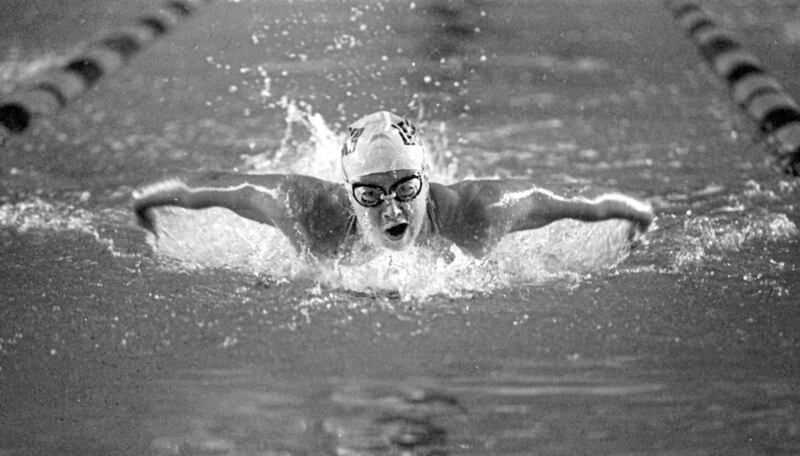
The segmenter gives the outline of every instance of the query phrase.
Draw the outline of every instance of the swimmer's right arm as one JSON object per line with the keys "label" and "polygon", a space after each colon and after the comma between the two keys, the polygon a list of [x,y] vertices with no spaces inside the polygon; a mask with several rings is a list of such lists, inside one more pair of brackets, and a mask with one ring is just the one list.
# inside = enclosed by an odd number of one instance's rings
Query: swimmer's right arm
{"label": "swimmer's right arm", "polygon": [[162,180],[136,189],[133,193],[132,208],[140,226],[156,234],[154,217],[151,209],[164,206],[174,206],[192,209],[200,209],[212,207],[221,207],[231,210],[239,215],[249,219],[274,226],[277,218],[286,217],[287,186],[292,186],[291,176],[271,174],[263,175],[253,175],[219,172],[204,172]]}

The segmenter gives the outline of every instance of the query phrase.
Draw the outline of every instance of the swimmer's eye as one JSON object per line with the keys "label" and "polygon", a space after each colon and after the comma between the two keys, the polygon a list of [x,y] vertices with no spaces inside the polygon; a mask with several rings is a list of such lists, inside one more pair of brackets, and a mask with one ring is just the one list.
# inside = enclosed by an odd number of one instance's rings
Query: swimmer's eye
{"label": "swimmer's eye", "polygon": [[420,193],[421,187],[421,182],[417,179],[409,181],[403,182],[394,189],[394,193],[396,194],[396,198],[400,201],[408,201],[413,199]]}
{"label": "swimmer's eye", "polygon": [[378,188],[365,186],[353,187],[353,195],[357,202],[363,206],[370,207],[378,205],[382,202],[381,196],[384,194],[383,190]]}

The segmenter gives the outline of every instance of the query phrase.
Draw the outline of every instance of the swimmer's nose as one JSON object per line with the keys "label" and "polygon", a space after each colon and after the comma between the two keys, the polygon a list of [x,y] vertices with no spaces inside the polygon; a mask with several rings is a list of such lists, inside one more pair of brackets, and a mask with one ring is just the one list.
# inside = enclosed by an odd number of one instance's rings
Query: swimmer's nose
{"label": "swimmer's nose", "polygon": [[392,198],[384,202],[382,214],[383,218],[387,220],[392,220],[397,218],[403,214],[399,207],[396,199]]}

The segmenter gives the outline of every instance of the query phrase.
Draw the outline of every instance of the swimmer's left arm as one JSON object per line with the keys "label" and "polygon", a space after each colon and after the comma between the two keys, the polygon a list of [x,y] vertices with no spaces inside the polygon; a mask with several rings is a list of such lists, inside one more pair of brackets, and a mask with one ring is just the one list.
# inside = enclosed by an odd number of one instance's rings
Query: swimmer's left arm
{"label": "swimmer's left arm", "polygon": [[611,219],[625,219],[635,224],[640,231],[645,232],[655,218],[651,204],[617,193],[607,193],[594,198],[578,197],[563,197],[546,190],[531,186],[517,190],[518,183],[502,193],[495,206],[505,208],[511,223],[509,231],[518,231],[539,228],[558,220],[567,218],[588,222],[593,222]]}
{"label": "swimmer's left arm", "polygon": [[540,228],[558,220],[567,218],[590,222],[619,218],[631,221],[643,233],[651,224],[655,216],[650,204],[616,193],[605,194],[595,198],[559,196],[547,190],[536,187],[526,180],[469,180],[446,186],[434,184],[430,187],[435,201],[436,219],[442,234],[461,248],[478,257],[485,255],[506,233]]}

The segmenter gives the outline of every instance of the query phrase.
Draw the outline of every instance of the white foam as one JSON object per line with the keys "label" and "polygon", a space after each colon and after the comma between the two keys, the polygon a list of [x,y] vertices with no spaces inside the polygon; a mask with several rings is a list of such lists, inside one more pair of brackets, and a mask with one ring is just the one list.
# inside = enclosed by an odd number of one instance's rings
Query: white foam
{"label": "white foam", "polygon": [[99,227],[103,221],[112,221],[127,220],[129,217],[127,213],[123,215],[124,209],[114,210],[107,210],[97,213],[62,202],[52,202],[35,197],[22,201],[0,205],[0,227],[12,229],[20,233],[55,232],[77,232],[87,235],[104,246],[113,256],[127,257],[135,254],[118,248],[117,244],[114,239],[106,235],[102,235]]}
{"label": "white foam", "polygon": [[774,241],[797,237],[800,232],[795,224],[785,214],[768,212],[757,214],[746,214],[722,212],[714,215],[691,216],[686,219],[681,230],[669,241],[672,245],[671,250],[674,256],[670,261],[675,269],[683,269],[689,266],[695,267],[726,252],[737,251],[748,244],[763,239]]}
{"label": "white foam", "polygon": [[15,203],[7,203],[0,205],[0,225],[13,228],[20,232],[27,232],[33,230],[42,230],[63,231],[67,230],[84,232],[95,236],[96,232],[93,227],[94,216],[91,212],[66,204],[52,203],[36,197]]}
{"label": "white foam", "polygon": [[535,285],[558,278],[571,280],[583,274],[616,265],[628,255],[630,223],[617,220],[588,224],[567,220],[558,222],[538,230],[514,233],[504,238],[486,258],[477,259],[451,246],[451,259],[446,260],[437,253],[418,247],[400,252],[384,252],[366,263],[353,265],[336,262],[311,262],[299,256],[287,240],[277,229],[241,218],[223,208],[192,211],[176,208],[158,209],[158,224],[162,234],[156,239],[153,235],[148,239],[156,252],[171,263],[176,259],[178,268],[193,269],[227,268],[247,273],[262,274],[278,279],[291,281],[301,278],[311,278],[322,286],[361,292],[377,290],[397,292],[404,298],[425,298],[433,295],[462,296],[520,285]]}

